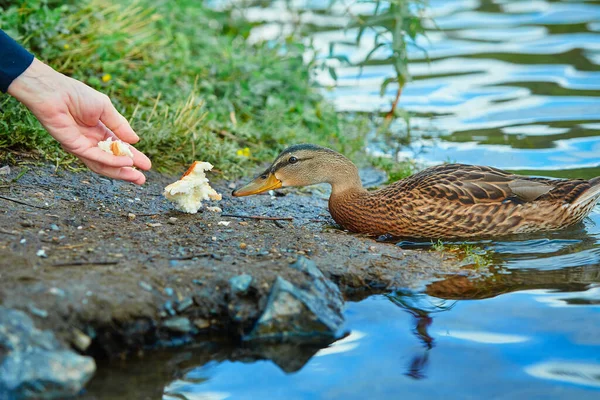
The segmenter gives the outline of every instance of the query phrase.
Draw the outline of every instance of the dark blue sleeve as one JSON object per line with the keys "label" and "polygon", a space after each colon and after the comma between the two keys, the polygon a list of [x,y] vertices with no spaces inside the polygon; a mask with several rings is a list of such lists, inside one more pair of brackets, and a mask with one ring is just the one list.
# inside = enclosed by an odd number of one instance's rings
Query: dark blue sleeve
{"label": "dark blue sleeve", "polygon": [[0,31],[0,91],[5,93],[12,82],[28,68],[31,64],[33,62],[34,56],[26,50],[1,30]]}

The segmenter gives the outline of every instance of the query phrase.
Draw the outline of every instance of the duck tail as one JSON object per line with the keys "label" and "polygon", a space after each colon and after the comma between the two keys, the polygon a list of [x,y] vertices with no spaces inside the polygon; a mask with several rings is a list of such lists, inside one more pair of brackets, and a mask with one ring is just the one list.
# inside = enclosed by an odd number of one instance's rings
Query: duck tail
{"label": "duck tail", "polygon": [[596,203],[600,197],[600,177],[597,177],[589,180],[591,187],[584,192],[576,199],[574,203],[579,205],[584,204],[591,202]]}

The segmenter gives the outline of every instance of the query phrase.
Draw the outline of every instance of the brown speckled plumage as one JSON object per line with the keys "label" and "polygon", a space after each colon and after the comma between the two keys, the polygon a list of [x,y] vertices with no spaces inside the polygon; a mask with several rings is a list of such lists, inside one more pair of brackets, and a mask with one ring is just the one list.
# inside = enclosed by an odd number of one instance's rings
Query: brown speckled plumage
{"label": "brown speckled plumage", "polygon": [[348,159],[332,150],[312,145],[291,146],[281,153],[270,168],[252,183],[234,192],[236,196],[254,194],[272,187],[289,186],[302,186],[324,182],[332,184],[332,192],[329,202],[329,211],[336,222],[350,231],[376,235],[389,234],[399,237],[422,238],[463,238],[528,233],[561,229],[581,221],[591,212],[600,197],[600,177],[589,180],[574,180],[535,178],[515,175],[495,168],[460,164],[447,164],[430,168],[376,191],[366,191],[360,182],[357,169]]}
{"label": "brown speckled plumage", "polygon": [[554,230],[566,227],[582,220],[593,208],[600,194],[581,204],[576,200],[594,185],[600,185],[600,180],[556,180],[518,176],[494,168],[459,164],[448,164],[430,168],[377,191],[369,192],[360,189],[350,190],[332,195],[329,201],[329,208],[334,220],[351,231],[375,234],[391,234],[395,236],[421,238],[464,238],[478,236],[492,236]]}

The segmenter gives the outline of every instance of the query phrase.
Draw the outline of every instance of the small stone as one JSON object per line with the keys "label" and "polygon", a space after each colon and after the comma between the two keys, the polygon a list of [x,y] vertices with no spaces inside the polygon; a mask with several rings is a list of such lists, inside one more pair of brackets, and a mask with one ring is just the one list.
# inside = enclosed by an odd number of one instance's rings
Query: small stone
{"label": "small stone", "polygon": [[55,224],[51,224],[50,227],[51,230],[55,231],[59,231],[61,229]]}
{"label": "small stone", "polygon": [[66,294],[65,294],[64,290],[60,289],[61,288],[51,287],[48,292],[54,295],[61,297],[65,297]]}
{"label": "small stone", "polygon": [[178,303],[176,308],[179,313],[183,312],[184,311],[188,308],[193,305],[193,301],[191,297],[190,299],[189,297],[179,302]]}
{"label": "small stone", "polygon": [[236,187],[236,184],[232,182],[233,183],[230,183],[228,184],[228,188],[233,189],[237,188]]}
{"label": "small stone", "polygon": [[140,281],[139,284],[139,286],[143,289],[148,291],[152,291],[153,289],[152,285],[149,284],[143,281]]}
{"label": "small stone", "polygon": [[201,280],[197,279],[193,279],[192,282],[193,283],[197,285],[203,285],[203,282]]}
{"label": "small stone", "polygon": [[226,226],[230,226],[228,225],[232,222],[230,221],[220,221],[219,220],[218,225]]}
{"label": "small stone", "polygon": [[232,293],[237,294],[245,294],[248,290],[253,279],[250,275],[246,274],[242,274],[229,279],[230,286]]}
{"label": "small stone", "polygon": [[249,223],[245,221],[241,221],[240,223],[239,221],[239,225],[243,226],[247,226],[248,224]]}
{"label": "small stone", "polygon": [[172,288],[168,287],[164,289],[164,293],[168,296],[173,296],[174,294],[174,290]]}
{"label": "small stone", "polygon": [[38,308],[30,304],[28,307],[28,308],[31,313],[32,314],[42,318],[46,318],[48,317],[48,313],[46,310]]}
{"label": "small stone", "polygon": [[248,247],[247,244],[242,242],[243,243],[240,243],[239,247],[241,247],[239,248],[243,250],[246,249]]}
{"label": "small stone", "polygon": [[73,346],[82,352],[85,352],[89,347],[91,345],[92,339],[87,335],[80,330],[75,328],[72,332],[71,342]]}
{"label": "small stone", "polygon": [[24,244],[28,241],[24,238],[23,238],[20,240],[20,244]]}
{"label": "small stone", "polygon": [[135,220],[136,216],[134,213],[128,213],[127,216],[128,220],[131,221]]}
{"label": "small stone", "polygon": [[83,226],[79,225],[81,226],[77,226],[77,230],[83,230]]}
{"label": "small stone", "polygon": [[34,225],[32,221],[28,220],[24,220],[20,222],[21,226],[26,227],[32,227]]}
{"label": "small stone", "polygon": [[39,249],[36,253],[37,256],[42,258],[46,258],[48,257],[44,249]]}
{"label": "small stone", "polygon": [[222,212],[222,209],[220,207],[214,206],[210,206],[206,207],[207,211],[216,212]]}
{"label": "small stone", "polygon": [[147,223],[147,226],[150,227],[154,228],[156,227],[160,227],[163,225],[160,223]]}
{"label": "small stone", "polygon": [[173,332],[180,333],[188,333],[192,331],[193,327],[189,319],[185,317],[175,317],[164,321],[163,324],[164,327]]}
{"label": "small stone", "polygon": [[9,166],[7,165],[0,167],[0,175],[9,175],[11,172],[11,170]]}
{"label": "small stone", "polygon": [[217,237],[214,236],[210,239],[212,239],[212,241],[217,241]]}
{"label": "small stone", "polygon": [[177,222],[178,218],[174,217],[170,217],[168,221],[170,225],[171,224],[175,224]]}
{"label": "small stone", "polygon": [[47,233],[43,230],[39,230],[41,231],[38,231],[38,235],[41,236],[47,235],[45,234]]}
{"label": "small stone", "polygon": [[206,329],[210,327],[210,321],[200,318],[199,319],[195,319],[193,322],[195,326],[199,329]]}
{"label": "small stone", "polygon": [[164,305],[164,308],[168,314],[172,316],[176,315],[176,312],[174,308],[173,307],[173,303],[170,301],[166,301]]}

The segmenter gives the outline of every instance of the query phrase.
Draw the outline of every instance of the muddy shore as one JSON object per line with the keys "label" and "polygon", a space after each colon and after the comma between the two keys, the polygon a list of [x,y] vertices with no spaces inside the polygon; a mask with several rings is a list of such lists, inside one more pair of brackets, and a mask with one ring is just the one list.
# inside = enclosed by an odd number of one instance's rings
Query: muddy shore
{"label": "muddy shore", "polygon": [[[0,183],[0,305],[9,309],[21,310],[32,318],[37,328],[51,331],[61,343],[80,353],[99,358],[111,358],[137,353],[150,347],[177,345],[212,336],[238,339],[248,333],[266,305],[269,292],[278,276],[301,287],[306,275],[288,266],[302,256],[314,261],[323,274],[337,285],[347,300],[400,287],[415,287],[460,269],[460,262],[436,252],[404,250],[396,246],[345,232],[336,225],[327,212],[327,193],[320,187],[307,190],[284,190],[275,196],[263,195],[246,198],[231,198],[229,182],[217,182],[212,185],[224,196],[219,204],[224,213],[206,211],[193,215],[178,213],[162,196],[163,187],[177,178],[150,172],[147,184],[141,187],[102,178],[89,172],[75,173],[46,166],[12,166]],[[243,295],[234,294],[230,279],[244,274],[253,280]],[[294,218],[290,220],[257,220],[224,216],[228,214]],[[192,323],[191,329],[182,328],[176,319],[183,316]],[[378,183],[378,177],[366,174],[365,179]]]}

